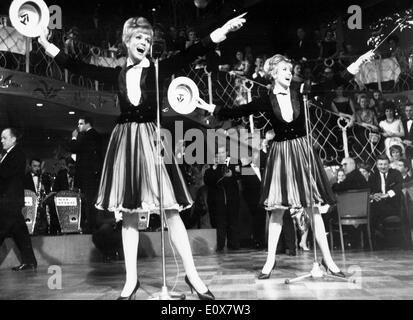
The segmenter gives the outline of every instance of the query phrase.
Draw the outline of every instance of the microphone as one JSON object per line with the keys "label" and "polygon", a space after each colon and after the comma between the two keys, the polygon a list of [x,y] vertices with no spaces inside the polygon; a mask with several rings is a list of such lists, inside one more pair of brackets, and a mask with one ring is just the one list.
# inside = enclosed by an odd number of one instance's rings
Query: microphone
{"label": "microphone", "polygon": [[161,57],[165,50],[166,45],[165,40],[164,40],[160,38],[155,38],[152,44],[151,49],[151,57],[154,59],[158,59]]}

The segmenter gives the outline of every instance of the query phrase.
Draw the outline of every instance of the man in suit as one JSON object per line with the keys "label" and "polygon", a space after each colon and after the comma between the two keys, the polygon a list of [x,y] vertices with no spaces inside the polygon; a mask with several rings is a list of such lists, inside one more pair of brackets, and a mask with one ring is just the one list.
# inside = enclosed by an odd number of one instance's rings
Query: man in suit
{"label": "man in suit", "polygon": [[[30,171],[25,175],[24,186],[25,189],[30,190],[37,194],[38,198],[40,201],[38,209],[38,213],[37,218],[35,229],[35,234],[48,234],[48,221],[46,215],[46,211],[45,202],[41,201],[51,192],[51,181],[47,175],[41,173],[41,160],[36,158],[30,159]],[[49,216],[55,225],[57,217],[54,215]],[[49,222],[52,224],[52,221]]]}
{"label": "man in suit", "polygon": [[14,271],[31,270],[36,270],[37,266],[37,262],[33,250],[27,226],[21,211],[24,204],[24,181],[26,162],[25,155],[23,151],[17,143],[19,133],[13,128],[5,128],[1,134],[1,141],[4,153],[0,161],[0,246],[7,236],[11,236],[16,244],[17,248],[20,249],[22,264],[13,268]]}
{"label": "man in suit", "polygon": [[96,200],[99,182],[102,166],[102,147],[101,136],[93,127],[93,120],[88,117],[83,117],[78,119],[78,128],[72,132],[72,139],[70,145],[70,151],[76,155],[76,163],[75,186],[80,189],[86,200],[86,213],[81,216],[86,218],[82,222],[82,228],[85,233],[93,232],[95,225],[95,219],[96,213],[94,205]]}
{"label": "man in suit", "polygon": [[389,160],[385,154],[378,157],[376,164],[377,169],[369,178],[369,184],[371,192],[371,224],[374,235],[379,238],[383,238],[383,223],[386,218],[392,216],[397,216],[401,218],[402,190],[402,185],[403,179],[401,173],[395,169],[391,169]]}
{"label": "man in suit", "polygon": [[240,171],[240,167],[229,163],[229,157],[227,157],[226,146],[219,146],[218,149],[216,164],[215,164],[205,171],[204,179],[205,183],[208,187],[208,206],[214,218],[217,230],[217,252],[222,252],[225,246],[226,239],[227,241],[227,248],[231,250],[239,250],[239,189],[237,181]]}
{"label": "man in suit", "polygon": [[[341,161],[341,165],[345,174],[345,178],[343,181],[335,183],[332,186],[333,191],[336,193],[341,193],[349,190],[360,189],[368,189],[369,187],[368,183],[360,171],[356,168],[356,164],[354,159],[350,157],[346,157]],[[349,237],[352,248],[357,248],[360,244],[360,234],[361,230],[358,226],[357,228],[349,230]],[[330,218],[334,219],[334,221],[337,221],[338,217],[337,207],[334,207],[330,212]]]}
{"label": "man in suit", "polygon": [[356,164],[354,158],[347,157],[342,160],[341,165],[345,174],[345,178],[342,182],[338,183],[334,183],[332,186],[333,191],[337,193],[342,192],[353,189],[362,189],[369,188],[368,184],[366,180],[359,170],[356,169]]}
{"label": "man in suit", "polygon": [[406,156],[410,161],[413,157],[413,105],[408,105],[406,106],[405,107],[405,118],[406,119],[402,120],[403,127],[405,134],[403,142],[406,147]]}

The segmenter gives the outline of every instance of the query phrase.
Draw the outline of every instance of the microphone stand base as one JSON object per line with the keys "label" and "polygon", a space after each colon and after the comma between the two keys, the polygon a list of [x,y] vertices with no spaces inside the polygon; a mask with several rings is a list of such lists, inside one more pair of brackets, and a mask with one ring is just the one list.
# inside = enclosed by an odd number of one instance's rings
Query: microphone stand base
{"label": "microphone stand base", "polygon": [[169,292],[167,287],[165,286],[163,286],[161,292],[151,295],[149,299],[147,300],[184,300],[186,299],[186,295],[181,293],[173,292],[174,291]]}

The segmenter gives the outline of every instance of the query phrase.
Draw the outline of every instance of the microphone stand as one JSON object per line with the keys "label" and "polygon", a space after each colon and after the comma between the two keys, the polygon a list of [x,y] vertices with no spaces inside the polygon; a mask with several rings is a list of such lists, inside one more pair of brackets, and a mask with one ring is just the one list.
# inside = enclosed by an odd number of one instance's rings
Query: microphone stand
{"label": "microphone stand", "polygon": [[310,219],[312,231],[313,245],[314,254],[313,257],[313,265],[312,270],[308,273],[304,275],[291,279],[286,279],[284,284],[289,284],[308,278],[314,278],[318,279],[323,278],[330,278],[347,282],[351,282],[355,283],[357,281],[354,279],[348,279],[332,275],[326,273],[321,270],[320,265],[317,260],[317,253],[315,233],[314,205],[313,192],[313,187],[312,183],[313,179],[313,163],[315,160],[314,155],[314,151],[312,145],[312,138],[310,130],[310,124],[309,104],[308,95],[305,91],[303,93],[304,111],[305,119],[308,159],[308,167],[310,186],[309,185],[310,197],[310,207],[312,218]]}
{"label": "microphone stand", "polygon": [[149,299],[154,300],[185,300],[186,296],[183,294],[173,293],[169,293],[166,283],[166,272],[165,249],[165,235],[164,228],[165,222],[163,200],[163,188],[162,167],[161,144],[161,123],[160,114],[161,110],[160,105],[159,73],[159,58],[154,58],[155,71],[156,89],[157,106],[156,143],[158,178],[159,202],[159,206],[161,229],[161,244],[162,266],[162,288],[160,293],[156,294]]}

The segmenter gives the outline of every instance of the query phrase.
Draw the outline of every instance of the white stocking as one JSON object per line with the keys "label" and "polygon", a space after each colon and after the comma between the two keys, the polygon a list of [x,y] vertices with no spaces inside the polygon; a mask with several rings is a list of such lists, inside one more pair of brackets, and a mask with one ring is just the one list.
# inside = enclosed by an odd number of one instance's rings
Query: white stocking
{"label": "white stocking", "polygon": [[283,215],[285,210],[281,209],[277,209],[272,211],[269,221],[268,232],[268,246],[267,259],[265,264],[261,272],[265,274],[269,274],[272,270],[274,266],[276,259],[276,251],[279,238],[282,230],[283,220]]}
{"label": "white stocking", "polygon": [[125,297],[130,295],[135,287],[137,282],[137,260],[139,239],[138,222],[138,218],[137,214],[123,213],[122,230],[122,239],[124,255],[125,266],[126,272],[126,281],[124,287],[122,291],[121,296]]}
{"label": "white stocking", "polygon": [[177,211],[166,211],[166,217],[172,242],[181,257],[187,277],[196,290],[201,293],[204,293],[208,291],[208,289],[200,278],[197,271],[195,266],[189,241],[187,231]]}
{"label": "white stocking", "polygon": [[323,256],[324,260],[326,263],[329,269],[334,272],[339,272],[340,270],[334,262],[331,256],[326,235],[325,227],[320,213],[317,213],[311,214],[310,210],[308,210],[309,215],[310,219],[313,219],[313,223],[316,240],[319,246]]}

